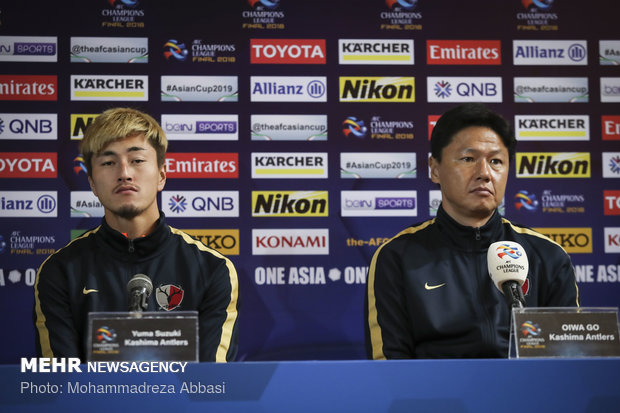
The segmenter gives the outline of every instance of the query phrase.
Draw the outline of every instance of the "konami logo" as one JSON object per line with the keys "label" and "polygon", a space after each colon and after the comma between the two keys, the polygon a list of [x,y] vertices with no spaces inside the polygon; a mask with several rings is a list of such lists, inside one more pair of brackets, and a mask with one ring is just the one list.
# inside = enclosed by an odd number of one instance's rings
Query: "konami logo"
{"label": "konami logo", "polygon": [[601,117],[602,121],[602,140],[620,140],[620,116],[617,115],[613,116],[606,115]]}
{"label": "konami logo", "polygon": [[57,178],[57,154],[52,152],[46,153],[39,153],[33,152],[31,153],[5,152],[0,154],[0,178]]}
{"label": "konami logo", "polygon": [[238,178],[238,153],[167,153],[165,161],[166,170],[168,178]]}
{"label": "konami logo", "polygon": [[329,255],[329,229],[252,229],[252,255]]}
{"label": "konami logo", "polygon": [[325,39],[250,39],[251,53],[251,64],[326,64],[326,48]]}
{"label": "konami logo", "polygon": [[501,65],[501,42],[498,40],[427,40],[427,64],[432,65]]}
{"label": "konami logo", "polygon": [[0,75],[0,100],[24,100],[47,101],[57,101],[57,76],[53,75]]}

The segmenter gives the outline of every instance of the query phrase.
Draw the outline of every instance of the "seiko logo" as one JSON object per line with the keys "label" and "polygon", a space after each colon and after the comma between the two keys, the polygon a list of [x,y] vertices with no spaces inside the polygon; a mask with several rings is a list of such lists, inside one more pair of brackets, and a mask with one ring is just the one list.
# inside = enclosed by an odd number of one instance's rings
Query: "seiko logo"
{"label": "seiko logo", "polygon": [[592,253],[592,228],[533,228],[537,231],[548,237],[560,245],[569,253]]}
{"label": "seiko logo", "polygon": [[553,178],[583,178],[590,177],[590,153],[517,153],[517,177],[524,178],[544,177]]}
{"label": "seiko logo", "polygon": [[375,77],[364,78],[362,77],[340,77],[340,101],[347,102],[352,102],[356,101],[365,102],[412,102],[415,100],[414,89],[414,77],[401,78]]}

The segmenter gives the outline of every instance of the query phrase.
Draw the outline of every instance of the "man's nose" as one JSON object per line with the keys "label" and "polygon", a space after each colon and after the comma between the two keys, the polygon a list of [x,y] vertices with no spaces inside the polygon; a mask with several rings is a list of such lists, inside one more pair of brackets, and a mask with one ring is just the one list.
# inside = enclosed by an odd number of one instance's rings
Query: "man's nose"
{"label": "man's nose", "polygon": [[119,182],[126,181],[131,181],[132,179],[132,175],[130,165],[127,161],[121,161],[119,164],[119,169],[120,167],[118,180]]}
{"label": "man's nose", "polygon": [[488,180],[490,180],[491,174],[491,166],[487,160],[483,159],[478,162],[477,163],[477,171],[476,171],[478,180],[479,179]]}

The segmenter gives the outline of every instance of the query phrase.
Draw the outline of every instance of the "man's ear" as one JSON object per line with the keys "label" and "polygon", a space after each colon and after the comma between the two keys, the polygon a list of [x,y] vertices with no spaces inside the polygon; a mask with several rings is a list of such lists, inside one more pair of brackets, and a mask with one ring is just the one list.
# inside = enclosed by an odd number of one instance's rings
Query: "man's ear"
{"label": "man's ear", "polygon": [[165,162],[161,167],[159,172],[160,178],[158,184],[158,192],[163,190],[166,181],[166,177]]}
{"label": "man's ear", "polygon": [[88,179],[89,185],[94,195],[98,197],[94,183],[91,176],[89,174]]}
{"label": "man's ear", "polygon": [[435,158],[431,156],[429,159],[429,165],[431,178],[432,182],[437,183],[435,184],[440,184],[439,173],[439,162]]}

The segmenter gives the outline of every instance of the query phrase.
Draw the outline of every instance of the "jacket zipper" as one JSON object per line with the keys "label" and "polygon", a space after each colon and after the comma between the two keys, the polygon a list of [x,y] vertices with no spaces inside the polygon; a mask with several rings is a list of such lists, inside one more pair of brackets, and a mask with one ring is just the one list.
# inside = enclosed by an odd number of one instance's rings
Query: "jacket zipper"
{"label": "jacket zipper", "polygon": [[132,239],[128,239],[128,250],[131,254],[132,253],[135,251],[134,244]]}
{"label": "jacket zipper", "polygon": [[[486,307],[483,307],[483,313],[485,318],[486,330],[485,345],[488,346],[495,343],[495,335],[494,328],[491,316],[488,311]],[[484,266],[480,260],[477,260],[477,266],[478,285],[479,291],[483,289],[484,279],[485,273],[484,275],[482,269]],[[481,238],[480,227],[475,227],[475,240],[480,242]],[[478,247],[478,245],[475,246]]]}

